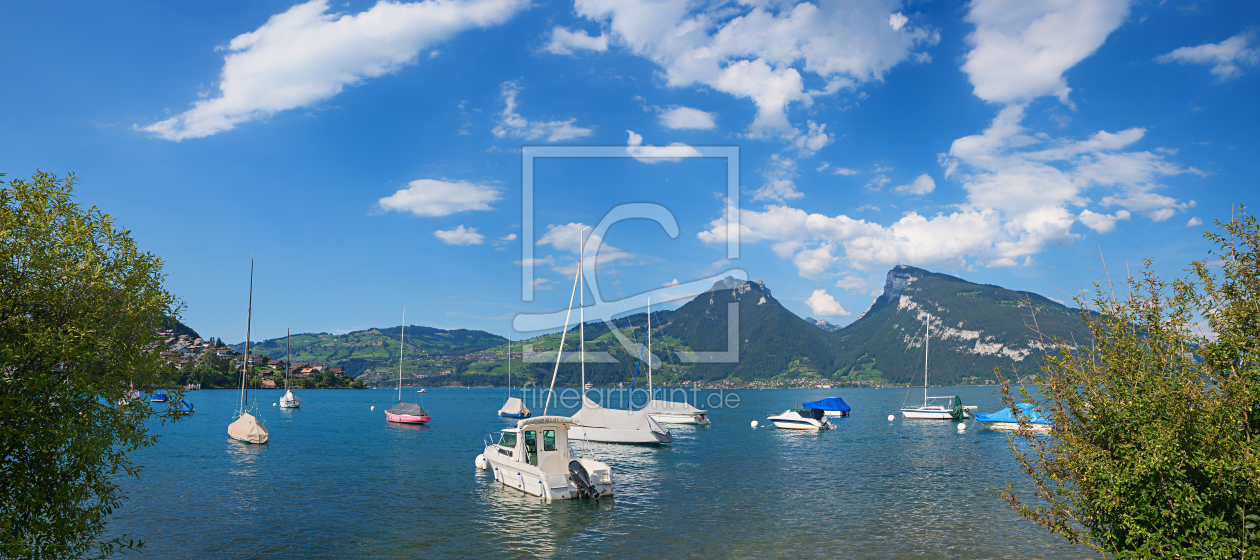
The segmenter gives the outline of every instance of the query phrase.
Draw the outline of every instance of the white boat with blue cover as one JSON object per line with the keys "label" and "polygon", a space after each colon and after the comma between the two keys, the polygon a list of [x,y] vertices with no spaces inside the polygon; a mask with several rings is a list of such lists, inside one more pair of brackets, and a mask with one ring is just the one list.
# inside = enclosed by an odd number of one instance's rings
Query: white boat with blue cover
{"label": "white boat with blue cover", "polygon": [[829,397],[820,400],[803,403],[801,408],[811,408],[823,410],[826,416],[833,417],[841,417],[848,416],[852,408],[840,397]]}
{"label": "white boat with blue cover", "polygon": [[[990,429],[1006,431],[1016,431],[1020,429],[1020,422],[1011,408],[1005,408],[993,413],[982,413],[976,414],[976,419]],[[1029,403],[1020,403],[1016,406],[1025,418],[1029,430],[1036,432],[1049,432],[1053,424],[1052,419]]]}

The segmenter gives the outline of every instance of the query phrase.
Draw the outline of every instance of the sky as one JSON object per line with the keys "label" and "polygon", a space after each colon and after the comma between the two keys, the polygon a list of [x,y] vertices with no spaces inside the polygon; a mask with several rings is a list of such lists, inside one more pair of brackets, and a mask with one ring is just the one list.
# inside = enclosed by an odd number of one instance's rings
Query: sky
{"label": "sky", "polygon": [[0,171],[13,180],[40,171],[77,174],[76,200],[107,212],[164,263],[167,288],[182,298],[184,321],[205,336],[244,340],[250,261],[255,260],[252,339],[282,337],[286,331],[339,333],[400,324],[405,306],[407,324],[528,336],[567,308],[585,234],[585,297],[609,314],[639,311],[648,297],[669,309],[724,275],[763,281],[781,303],[796,314],[849,325],[874,301],[890,268],[902,263],[1068,302],[1094,281],[1135,273],[1147,258],[1162,275],[1177,276],[1212,247],[1203,236],[1238,203],[1256,208],[1260,166],[1260,4],[1246,1],[993,0],[914,2],[880,0],[839,2],[579,0],[572,2],[501,0],[338,3],[253,0],[246,2],[10,2],[1,7]]}

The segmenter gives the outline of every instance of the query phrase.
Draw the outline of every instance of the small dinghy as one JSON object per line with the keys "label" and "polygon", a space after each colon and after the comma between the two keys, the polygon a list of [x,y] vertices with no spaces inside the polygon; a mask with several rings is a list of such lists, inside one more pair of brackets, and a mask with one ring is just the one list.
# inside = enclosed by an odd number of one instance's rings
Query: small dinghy
{"label": "small dinghy", "polygon": [[786,411],[779,415],[767,417],[777,428],[784,429],[809,430],[821,430],[834,429],[835,426],[822,409],[797,407]]}

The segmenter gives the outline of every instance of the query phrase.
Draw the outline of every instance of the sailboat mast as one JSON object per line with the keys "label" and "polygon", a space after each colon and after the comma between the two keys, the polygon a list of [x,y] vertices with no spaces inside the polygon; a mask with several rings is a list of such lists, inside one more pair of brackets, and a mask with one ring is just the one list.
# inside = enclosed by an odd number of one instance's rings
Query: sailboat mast
{"label": "sailboat mast", "polygon": [[405,305],[403,311],[402,325],[400,335],[400,353],[399,374],[398,397],[398,402],[401,402],[401,387],[402,379],[403,357],[405,349]]}
{"label": "sailboat mast", "polygon": [[245,410],[247,387],[247,381],[249,362],[249,353],[251,332],[250,329],[252,321],[252,284],[254,268],[254,259],[251,257],[251,265],[249,295],[247,311],[247,334],[245,346],[245,353],[243,362],[241,388],[240,405],[239,411],[243,413]]}
{"label": "sailboat mast", "polygon": [[510,375],[511,353],[511,348],[510,331],[508,337],[508,380],[507,395],[510,399],[511,391],[511,379]]}
{"label": "sailboat mast", "polygon": [[289,371],[291,368],[291,362],[290,333],[290,329],[286,328],[286,360],[285,383],[286,393],[289,388]]}
{"label": "sailboat mast", "polygon": [[653,356],[651,350],[651,316],[650,295],[647,299],[647,309],[648,313],[647,324],[647,360],[649,392],[649,396],[648,403],[652,401],[654,395],[652,377]]}
{"label": "sailboat mast", "polygon": [[579,233],[580,237],[579,276],[579,314],[580,330],[579,348],[580,360],[581,382],[580,389],[582,397],[582,407],[584,407],[586,392],[584,352],[584,294],[585,292],[583,263],[585,238],[584,229]]}
{"label": "sailboat mast", "polygon": [[927,333],[925,339],[925,369],[924,394],[925,398],[924,405],[926,408],[928,400],[928,359],[930,347],[930,316],[927,320]]}

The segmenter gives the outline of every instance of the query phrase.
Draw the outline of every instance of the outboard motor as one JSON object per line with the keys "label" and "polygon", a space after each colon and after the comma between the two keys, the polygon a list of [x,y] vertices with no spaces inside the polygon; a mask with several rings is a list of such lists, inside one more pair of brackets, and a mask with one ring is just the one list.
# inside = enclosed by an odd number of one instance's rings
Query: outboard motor
{"label": "outboard motor", "polygon": [[581,464],[578,460],[571,460],[568,466],[570,477],[577,489],[578,497],[580,499],[592,498],[598,500],[599,494],[592,483],[588,472]]}

